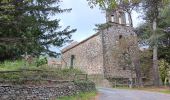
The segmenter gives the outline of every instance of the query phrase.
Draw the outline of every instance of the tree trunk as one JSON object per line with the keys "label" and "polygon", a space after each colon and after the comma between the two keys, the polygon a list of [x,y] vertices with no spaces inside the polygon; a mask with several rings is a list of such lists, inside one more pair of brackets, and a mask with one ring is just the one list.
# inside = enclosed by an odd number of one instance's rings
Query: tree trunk
{"label": "tree trunk", "polygon": [[155,45],[154,44],[153,51],[153,78],[154,78],[153,82],[154,86],[160,86],[160,80],[159,71],[158,64],[157,51],[158,47]]}
{"label": "tree trunk", "polygon": [[158,53],[157,38],[156,34],[157,25],[157,21],[156,17],[153,21],[153,35],[155,35],[156,37],[154,41],[153,52],[153,82],[154,86],[160,86],[160,79],[159,72],[158,63],[158,59],[157,54],[158,56],[157,52]]}

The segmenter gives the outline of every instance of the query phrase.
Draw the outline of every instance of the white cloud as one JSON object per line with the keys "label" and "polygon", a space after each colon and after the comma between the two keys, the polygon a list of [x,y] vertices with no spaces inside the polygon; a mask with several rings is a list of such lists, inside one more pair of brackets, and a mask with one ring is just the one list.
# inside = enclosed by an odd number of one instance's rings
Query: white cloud
{"label": "white cloud", "polygon": [[[63,0],[63,1],[60,7],[63,8],[72,8],[72,11],[69,13],[64,13],[60,15],[56,15],[61,19],[60,25],[64,26],[62,27],[71,26],[71,28],[77,28],[77,32],[75,33],[73,33],[73,37],[72,37],[74,40],[79,42],[96,33],[94,30],[95,26],[95,24],[104,23],[105,23],[105,14],[100,12],[103,12],[97,7],[93,9],[91,9],[88,5],[87,1],[85,0]],[[139,23],[143,21],[138,18],[138,14],[135,12],[134,11],[132,15],[134,24],[135,28],[138,24]],[[54,17],[55,19],[55,16]]]}

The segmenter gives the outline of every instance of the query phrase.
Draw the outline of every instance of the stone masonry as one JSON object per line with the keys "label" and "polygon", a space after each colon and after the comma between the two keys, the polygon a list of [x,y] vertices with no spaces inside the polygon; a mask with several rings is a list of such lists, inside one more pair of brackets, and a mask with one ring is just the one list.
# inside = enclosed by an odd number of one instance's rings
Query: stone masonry
{"label": "stone masonry", "polygon": [[132,28],[128,26],[122,25],[116,23],[112,23],[111,22],[112,26],[104,30],[103,31],[102,35],[103,41],[103,51],[104,61],[103,59],[104,66],[103,64],[104,68],[104,74],[106,77],[123,78],[130,78],[130,71],[122,68],[123,67],[119,67],[119,65],[115,59],[113,55],[113,53],[117,53],[113,51],[115,50],[114,49],[118,47],[116,47],[120,37],[126,37],[130,35],[135,35],[135,34]]}
{"label": "stone masonry", "polygon": [[39,86],[35,86],[21,85],[0,85],[0,100],[55,100],[60,97],[65,96],[69,96],[74,95],[81,92],[85,92],[96,91],[95,84],[92,82],[68,82],[70,83],[65,83],[58,85]]}
{"label": "stone masonry", "polygon": [[[125,13],[121,10],[117,10],[115,11],[107,11],[106,14],[106,18],[107,24],[111,25],[110,26],[106,28],[102,29],[97,33],[83,41],[79,43],[74,43],[70,45],[62,50],[62,58],[63,56],[62,66],[63,68],[68,67],[66,68],[72,67],[80,69],[83,71],[84,71],[90,75],[93,75],[98,74],[102,75],[106,78],[126,78],[124,79],[130,78],[131,73],[130,72],[130,71],[126,69],[122,69],[117,63],[115,58],[113,56],[113,52],[116,47],[117,42],[119,41],[120,37],[126,37],[131,35],[136,36],[135,32],[134,32],[132,27],[131,27],[126,24],[126,20]],[[134,75],[133,75],[134,77],[136,76]]]}
{"label": "stone masonry", "polygon": [[[83,71],[87,72],[89,74],[103,74],[103,60],[102,49],[101,34],[98,33],[94,35],[78,44],[73,46],[73,47],[68,48],[70,49],[63,50],[62,54],[63,54],[62,56],[65,61],[62,62],[62,66],[64,67],[68,67],[73,66],[74,68],[81,69]],[[69,64],[71,63],[71,56],[73,56],[73,54],[75,58],[74,59],[73,65]]]}

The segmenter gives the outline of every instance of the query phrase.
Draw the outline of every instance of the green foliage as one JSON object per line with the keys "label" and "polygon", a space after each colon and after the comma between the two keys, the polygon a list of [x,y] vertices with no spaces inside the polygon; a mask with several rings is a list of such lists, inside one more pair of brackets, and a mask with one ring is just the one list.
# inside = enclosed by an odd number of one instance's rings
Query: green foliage
{"label": "green foliage", "polygon": [[83,72],[77,69],[62,69],[62,73],[66,75],[67,74],[75,73],[79,74],[83,73]]}
{"label": "green foliage", "polygon": [[24,54],[25,54],[26,51],[29,55],[33,55],[35,56],[47,54],[51,56],[57,56],[57,53],[54,52],[50,50],[50,46],[55,46],[59,47],[63,45],[64,43],[69,42],[71,37],[71,33],[75,32],[77,30],[73,29],[74,30],[70,29],[70,26],[61,29],[61,27],[59,24],[60,20],[55,17],[53,17],[57,19],[50,19],[51,16],[55,16],[58,14],[71,11],[71,9],[61,9],[60,6],[60,0],[0,0],[0,7],[1,11],[0,16],[0,61],[7,59],[12,59],[17,58]]}
{"label": "green foliage", "polygon": [[163,91],[159,91],[159,92],[167,94],[170,94],[170,90],[161,90]]}
{"label": "green foliage", "polygon": [[[4,62],[0,64],[0,71],[2,71],[2,73],[0,75],[0,79],[8,80],[10,81],[14,80],[18,80],[19,83],[22,84],[25,82],[21,80],[24,79],[32,79],[33,81],[37,81],[37,82],[42,80],[43,79],[63,80],[74,80],[74,75],[76,74],[80,74],[85,73],[81,71],[76,69],[66,69],[52,68],[45,65],[45,67],[43,64],[46,63],[46,59],[45,58],[41,58],[41,63],[38,65],[42,64],[41,66],[37,67],[37,65],[38,64],[34,63],[26,67],[25,66],[25,61],[23,60],[7,61]],[[4,71],[8,71],[6,72],[4,74]]]}
{"label": "green foliage", "polygon": [[118,6],[124,7],[122,5],[119,4],[124,4],[124,6],[125,8],[125,4],[127,9],[131,7],[135,4],[139,3],[140,0],[87,0],[87,1],[91,8],[92,8],[97,5],[98,5],[103,9],[114,9],[118,7]]}
{"label": "green foliage", "polygon": [[159,60],[160,59],[165,59],[166,61],[166,62],[170,63],[170,46],[166,47],[160,47],[158,53]]}
{"label": "green foliage", "polygon": [[[158,58],[161,59],[165,59],[169,64],[170,62],[170,34],[163,31],[166,29],[166,28],[170,26],[169,21],[170,23],[170,7],[165,8],[167,9],[163,9],[161,10],[158,22],[158,28],[162,30],[157,31],[159,35],[158,42],[157,41],[158,47]],[[140,39],[140,45],[143,46],[147,46],[152,47],[152,43],[151,41],[153,40],[148,39],[152,36],[153,37],[151,33],[152,33],[151,26],[150,28],[150,23],[145,23],[141,24],[137,29],[136,27],[136,31],[138,35],[138,36]]]}
{"label": "green foliage", "polygon": [[144,12],[143,16],[145,20],[151,23],[153,23],[154,20],[158,21],[158,18],[160,14],[162,8],[163,10],[165,8],[169,5],[170,1],[168,0],[141,0],[142,4],[143,12]]}
{"label": "green foliage", "polygon": [[[141,26],[140,26],[142,30],[143,28],[147,29],[142,31],[146,34],[144,35],[148,34],[148,39],[150,43],[149,45],[152,46],[157,46],[160,42],[159,43],[160,38],[164,35],[164,32],[163,31],[165,27],[161,27],[166,25],[164,21],[166,21],[164,17],[169,17],[167,16],[169,12],[167,11],[169,10],[165,11],[167,13],[163,13],[166,8],[168,7],[170,2],[167,0],[141,0],[142,2],[143,14],[144,12],[143,17],[146,21],[146,23]],[[165,24],[163,25],[160,24]]]}
{"label": "green foliage", "polygon": [[93,100],[97,94],[94,90],[93,92],[86,92],[80,93],[76,95],[72,96],[68,96],[55,99],[57,100]]}
{"label": "green foliage", "polygon": [[160,34],[159,33],[161,32],[157,25],[160,11],[160,9],[164,8],[166,4],[167,6],[168,2],[164,3],[166,2],[162,2],[166,0],[142,0],[143,8],[145,10],[143,10],[145,14],[144,13],[145,17],[145,19],[148,23],[152,23],[150,25],[152,32],[150,33],[151,35],[149,39],[151,40],[151,45],[149,46],[153,46],[153,84],[156,86],[160,86],[159,68],[158,67],[158,56],[157,58],[158,52],[157,53],[158,49],[158,46]]}
{"label": "green foliage", "polygon": [[46,57],[42,58],[37,59],[36,64],[37,67],[47,64],[48,62]]}
{"label": "green foliage", "polygon": [[159,22],[158,27],[165,28],[165,27],[169,27],[170,25],[170,6],[165,7],[167,8],[161,9],[160,14],[160,16],[158,22]]}
{"label": "green foliage", "polygon": [[[170,33],[164,32],[164,36],[160,38],[158,55],[160,59],[165,59],[169,64],[170,62]],[[170,26],[170,22],[169,24],[170,20],[170,6],[166,7],[168,8],[162,10],[158,26],[165,30],[166,28]]]}
{"label": "green foliage", "polygon": [[161,79],[164,85],[165,81],[165,79],[168,78],[168,73],[170,70],[170,64],[165,61],[166,60],[161,59],[159,62],[159,68]]}
{"label": "green foliage", "polygon": [[[34,60],[36,61],[30,61],[32,62],[30,63],[29,63],[26,61],[22,59],[21,61],[21,59],[15,60],[7,60],[3,62],[0,63],[0,71],[9,71],[23,69],[28,68],[26,69],[31,68],[29,69],[34,68],[38,67],[37,66],[37,63],[40,65],[38,66],[41,66],[47,63],[47,61],[44,57],[44,59],[35,59],[37,60],[33,59]],[[37,61],[35,60],[39,61],[39,62],[35,62]]]}
{"label": "green foliage", "polygon": [[17,60],[13,61],[7,60],[7,61],[2,62],[4,63],[0,63],[0,71],[2,71],[9,70],[7,71],[12,70],[17,70],[21,68],[22,66],[23,68],[25,64],[24,60]]}

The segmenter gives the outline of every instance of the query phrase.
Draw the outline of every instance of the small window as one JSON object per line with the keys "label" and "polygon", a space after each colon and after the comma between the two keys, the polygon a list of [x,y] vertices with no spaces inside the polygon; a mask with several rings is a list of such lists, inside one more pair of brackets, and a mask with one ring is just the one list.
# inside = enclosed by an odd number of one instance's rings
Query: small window
{"label": "small window", "polygon": [[123,67],[123,70],[126,70],[126,67]]}
{"label": "small window", "polygon": [[122,39],[123,36],[121,35],[119,35],[119,39]]}
{"label": "small window", "polygon": [[72,69],[75,62],[75,55],[71,55],[71,59],[70,66]]}

